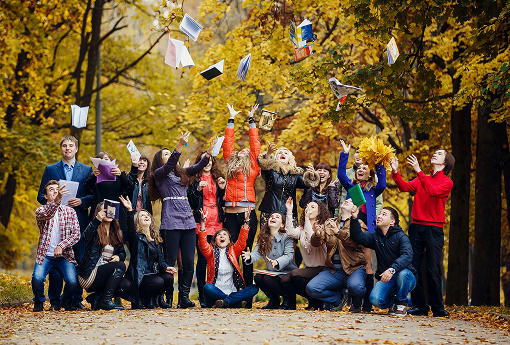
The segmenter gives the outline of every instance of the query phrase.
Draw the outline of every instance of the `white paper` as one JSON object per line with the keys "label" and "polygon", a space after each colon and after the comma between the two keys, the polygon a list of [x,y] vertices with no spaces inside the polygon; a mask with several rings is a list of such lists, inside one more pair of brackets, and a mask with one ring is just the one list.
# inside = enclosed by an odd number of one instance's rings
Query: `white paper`
{"label": "white paper", "polygon": [[78,105],[71,105],[72,115],[72,126],[73,126],[77,128],[82,128],[86,127],[87,118],[88,114],[89,106],[80,108]]}
{"label": "white paper", "polygon": [[107,161],[103,159],[90,157],[91,160],[95,168],[99,168],[98,167],[99,164],[108,165],[115,165],[116,159],[115,159],[112,161]]}
{"label": "white paper", "polygon": [[196,41],[203,27],[199,24],[192,18],[186,13],[179,27],[181,31],[182,31],[187,35],[194,41]]}
{"label": "white paper", "polygon": [[61,202],[61,204],[68,206],[68,203],[70,199],[76,198],[77,193],[79,186],[79,182],[63,180],[58,180],[60,187],[64,186],[65,185],[67,190],[68,189],[69,189],[69,193],[63,195]]}
{"label": "white paper", "polygon": [[360,88],[348,85],[344,85],[339,82],[336,78],[330,78],[328,82],[330,86],[335,94],[336,97],[340,99],[341,98],[348,95],[355,93],[356,93],[364,91]]}
{"label": "white paper", "polygon": [[127,146],[127,148],[131,155],[135,154],[134,155],[139,159],[140,157],[140,153],[138,149],[136,147],[132,140],[131,139]]}
{"label": "white paper", "polygon": [[216,157],[219,154],[222,147],[223,142],[225,138],[224,136],[218,138],[218,141],[214,147],[212,152],[212,156]]}
{"label": "white paper", "polygon": [[170,66],[177,69],[178,68],[181,61],[182,51],[183,53],[184,42],[171,38],[169,38],[168,45],[165,57],[165,63]]}
{"label": "white paper", "polygon": [[182,67],[191,67],[195,65],[193,60],[191,56],[187,47],[183,45],[181,58],[180,60]]}
{"label": "white paper", "polygon": [[215,64],[203,71],[201,73],[205,72],[214,68],[218,69],[221,73],[223,73],[224,61],[224,59],[219,62]]}

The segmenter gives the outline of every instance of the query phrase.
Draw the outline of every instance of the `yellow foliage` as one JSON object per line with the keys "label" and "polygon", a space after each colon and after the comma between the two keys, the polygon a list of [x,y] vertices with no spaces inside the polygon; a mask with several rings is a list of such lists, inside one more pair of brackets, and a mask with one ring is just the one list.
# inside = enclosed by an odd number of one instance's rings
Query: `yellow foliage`
{"label": "yellow foliage", "polygon": [[375,169],[375,165],[383,165],[387,171],[391,171],[390,160],[391,158],[395,157],[395,149],[389,146],[384,145],[384,142],[380,138],[372,136],[372,137],[363,139],[359,145],[358,151],[359,153],[359,157],[363,159],[363,163],[368,165],[369,169]]}

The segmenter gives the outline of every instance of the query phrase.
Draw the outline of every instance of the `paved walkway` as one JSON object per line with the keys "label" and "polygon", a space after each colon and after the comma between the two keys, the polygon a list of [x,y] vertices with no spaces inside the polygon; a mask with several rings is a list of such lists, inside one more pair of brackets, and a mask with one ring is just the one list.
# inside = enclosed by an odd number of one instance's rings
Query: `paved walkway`
{"label": "paved walkway", "polygon": [[38,313],[13,311],[9,313],[2,311],[0,315],[0,343],[10,344],[170,344],[240,343],[267,344],[283,342],[294,344],[322,343],[409,344],[458,344],[473,343],[496,344],[510,344],[510,332],[484,328],[480,324],[456,320],[409,316],[402,318],[378,314],[352,314],[348,312],[269,311],[258,309],[247,310],[235,309],[204,309],[197,308],[185,310],[170,309],[81,312],[48,312]]}

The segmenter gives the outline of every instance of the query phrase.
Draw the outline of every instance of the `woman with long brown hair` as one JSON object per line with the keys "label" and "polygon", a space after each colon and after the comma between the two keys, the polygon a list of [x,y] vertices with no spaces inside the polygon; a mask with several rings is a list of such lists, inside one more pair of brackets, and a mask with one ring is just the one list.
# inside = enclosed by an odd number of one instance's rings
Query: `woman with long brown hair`
{"label": "woman with long brown hair", "polygon": [[152,204],[148,194],[148,187],[150,175],[150,168],[151,160],[142,152],[138,159],[132,156],[132,165],[130,173],[128,175],[130,185],[126,193],[131,196],[130,198],[133,202],[133,207],[136,212],[142,209],[146,210],[152,215]]}
{"label": "woman with long brown hair", "polygon": [[86,243],[85,253],[77,268],[78,280],[81,286],[88,292],[92,292],[86,299],[91,305],[91,310],[103,309],[107,310],[116,309],[124,309],[121,305],[117,305],[112,302],[112,298],[117,297],[128,299],[132,286],[130,281],[126,278],[123,278],[126,268],[124,261],[126,256],[119,223],[116,219],[108,218],[102,202],[95,207],[95,217],[80,236]]}
{"label": "woman with long brown hair", "polygon": [[[201,216],[200,209],[208,214],[207,220],[205,226],[207,230],[206,237],[208,243],[211,243],[212,236],[216,233],[216,231],[223,228],[223,222],[224,214],[223,210],[224,202],[223,198],[225,191],[226,181],[218,163],[215,157],[211,157],[208,164],[202,170],[200,174],[192,176],[187,192],[189,202],[197,226],[196,235],[196,245],[198,250],[198,243],[201,220]],[[197,254],[196,275],[198,291],[198,296],[201,307],[207,307],[204,295],[204,287],[206,283],[206,278],[207,260],[199,249]],[[199,163],[208,151],[202,151],[196,157],[195,164]]]}
{"label": "woman with long brown hair", "polygon": [[178,163],[184,146],[188,141],[190,132],[181,133],[178,143],[173,151],[164,148],[157,152],[154,157],[151,170],[152,175],[149,181],[149,194],[151,201],[161,200],[162,204],[160,233],[163,239],[166,263],[173,267],[175,264],[179,248],[181,252],[183,271],[179,281],[179,298],[178,305],[182,308],[195,307],[194,303],[188,299],[194,272],[194,260],[196,241],[196,224],[188,201],[187,192],[191,177],[201,172],[208,163],[217,140],[216,136],[211,142],[209,148],[204,156],[198,163],[186,168],[181,167]]}
{"label": "woman with long brown hair", "polygon": [[285,216],[279,212],[274,212],[269,215],[267,222],[262,227],[260,231],[257,244],[252,252],[248,249],[241,253],[246,264],[252,264],[257,261],[262,257],[266,260],[267,271],[256,274],[254,278],[256,284],[266,295],[269,299],[268,304],[262,309],[278,309],[280,306],[280,296],[286,295],[281,286],[281,276],[282,276],[298,268],[293,261],[294,249],[294,240],[285,233]]}
{"label": "woman with long brown hair", "polygon": [[331,216],[334,216],[335,209],[340,205],[340,189],[337,187],[338,179],[332,181],[332,171],[330,166],[325,163],[320,163],[313,167],[310,163],[307,170],[304,174],[305,177],[308,177],[313,180],[316,172],[319,176],[319,184],[316,188],[310,187],[305,189],[299,203],[300,208],[305,208],[308,203],[312,201],[322,202],[327,205]]}

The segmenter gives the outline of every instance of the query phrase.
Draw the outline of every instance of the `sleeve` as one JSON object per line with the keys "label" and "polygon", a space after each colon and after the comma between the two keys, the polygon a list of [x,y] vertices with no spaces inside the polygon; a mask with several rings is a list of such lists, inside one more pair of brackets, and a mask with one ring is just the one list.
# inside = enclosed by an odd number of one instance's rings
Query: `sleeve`
{"label": "sleeve", "polygon": [[161,181],[165,179],[168,175],[175,167],[180,158],[181,154],[181,153],[174,149],[174,150],[166,163],[166,164],[159,168],[154,171],[154,177],[156,181]]}
{"label": "sleeve", "polygon": [[315,171],[312,177],[308,171],[305,171],[298,182],[300,185],[296,188],[303,188],[301,189],[308,188],[314,188],[319,186],[320,184],[320,178],[319,174]]}
{"label": "sleeve", "polygon": [[60,203],[58,204],[53,201],[41,206],[39,206],[36,210],[36,219],[38,223],[47,221],[54,217],[55,213],[57,212],[58,208],[60,205]]}
{"label": "sleeve", "polygon": [[259,170],[259,167],[257,159],[260,153],[261,147],[260,140],[259,142],[258,130],[256,126],[255,122],[253,118],[249,118],[249,133],[250,153],[251,165],[254,170]]}
{"label": "sleeve", "polygon": [[234,150],[234,121],[233,119],[229,119],[225,131],[225,136],[222,147],[223,149],[223,154],[225,162],[227,161],[229,157],[233,154]]}
{"label": "sleeve", "polygon": [[305,208],[306,205],[310,202],[312,193],[312,189],[310,188],[306,188],[303,193],[299,201],[299,205],[301,208]]}
{"label": "sleeve", "polygon": [[305,221],[303,232],[304,232],[300,237],[301,249],[306,253],[311,255],[312,247],[316,247],[311,244],[311,238],[314,233],[310,221]]}
{"label": "sleeve", "polygon": [[198,180],[187,188],[187,192],[188,200],[190,207],[193,211],[196,211],[198,207],[200,198],[203,193],[201,190],[200,193],[197,189],[199,184],[199,180]]}
{"label": "sleeve", "polygon": [[381,211],[383,207],[383,198],[381,193],[376,199],[376,216],[378,216]]}
{"label": "sleeve", "polygon": [[349,179],[346,173],[346,166],[349,156],[350,155],[343,152],[341,152],[337,172],[337,176],[341,183],[343,187],[347,190],[348,190],[353,187],[352,181]]}
{"label": "sleeve", "polygon": [[311,235],[310,242],[313,247],[318,247],[322,245],[324,243],[325,233],[323,230],[321,233],[321,236],[317,236],[315,232]]}
{"label": "sleeve", "polygon": [[351,218],[350,225],[350,237],[355,241],[363,246],[367,248],[375,249],[374,247],[375,243],[374,238],[375,232],[364,232],[361,230],[361,226],[358,218]]}
{"label": "sleeve", "polygon": [[120,246],[115,248],[115,252],[114,254],[119,256],[119,261],[120,261],[124,262],[126,257],[126,252],[124,248],[124,245]]}
{"label": "sleeve", "polygon": [[234,252],[236,257],[238,258],[244,250],[245,250],[249,232],[249,227],[245,227],[244,224],[241,228],[240,233],[238,239],[235,243],[234,246]]}
{"label": "sleeve", "polygon": [[71,247],[75,244],[80,240],[80,227],[77,215],[75,210],[69,207],[66,207],[64,212],[66,212],[63,218],[67,221],[65,226],[71,227],[71,236],[64,239],[58,245],[63,249],[67,249],[65,248]]}
{"label": "sleeve", "polygon": [[159,265],[161,270],[165,271],[169,266],[165,261],[164,258],[162,246],[163,245],[159,244],[157,246]]}
{"label": "sleeve", "polygon": [[295,239],[299,239],[301,230],[300,229],[299,227],[294,227],[293,224],[293,218],[292,214],[287,213],[286,218],[285,228],[287,235]]}
{"label": "sleeve", "polygon": [[416,192],[419,181],[418,179],[413,179],[413,180],[409,182],[405,182],[402,178],[400,172],[392,173],[392,177],[398,188],[401,192],[412,192],[412,193]]}
{"label": "sleeve", "polygon": [[251,256],[249,261],[245,261],[246,264],[252,264],[260,259],[262,255],[260,254],[259,249],[258,242],[255,247],[251,253]]}
{"label": "sleeve", "polygon": [[[131,166],[131,170],[130,171],[127,175],[128,179],[128,184],[125,189],[125,190],[130,197],[131,200],[134,191],[134,187],[136,183],[137,179],[138,167]],[[140,187],[138,188],[141,188],[141,184]]]}
{"label": "sleeve", "polygon": [[[327,197],[328,207],[331,209],[335,209],[339,207],[340,203],[340,190],[335,186],[328,186],[327,193],[328,193]],[[332,217],[335,215],[331,215]]]}
{"label": "sleeve", "polygon": [[211,157],[207,157],[207,153],[198,163],[186,168],[186,170],[189,176],[193,176],[201,172],[204,167],[208,165],[210,158]]}
{"label": "sleeve", "polygon": [[132,210],[133,211],[127,211],[127,218],[126,216],[127,225],[126,230],[123,234],[127,242],[130,242],[130,245],[134,245],[136,241],[136,229],[134,221],[134,214],[135,216],[136,211]]}
{"label": "sleeve", "polygon": [[412,263],[413,255],[412,245],[411,244],[408,237],[403,232],[399,240],[399,250],[400,256],[389,266],[395,269],[396,273],[400,272],[402,270],[407,267]]}
{"label": "sleeve", "polygon": [[89,224],[85,230],[83,231],[82,236],[83,241],[87,242],[91,240],[97,232],[98,227],[101,223],[97,217],[94,217],[94,218]]}
{"label": "sleeve", "polygon": [[[351,228],[350,224],[350,220],[349,218],[349,222],[346,221],[343,228],[339,229],[339,233],[335,236],[338,238],[343,242],[345,246],[355,247],[359,244],[351,237],[351,231],[346,231],[346,229],[350,229]],[[360,222],[362,223],[359,223],[363,233],[367,233],[368,229],[364,222]]]}
{"label": "sleeve", "polygon": [[48,167],[46,167],[43,174],[40,185],[38,193],[37,200],[41,205],[45,205],[47,202],[46,198],[44,196],[44,188],[47,182],[48,183],[50,180],[50,174],[48,170]]}
{"label": "sleeve", "polygon": [[199,231],[198,234],[198,245],[199,249],[203,255],[206,259],[212,257],[213,253],[213,250],[211,244],[207,242],[207,235],[206,231]]}
{"label": "sleeve", "polygon": [[451,179],[447,178],[439,184],[435,185],[431,182],[432,178],[430,176],[426,176],[421,170],[418,174],[418,178],[426,192],[430,197],[448,197],[453,187],[453,182]]}
{"label": "sleeve", "polygon": [[93,173],[91,173],[84,182],[84,185],[87,190],[92,193],[94,193],[96,184],[97,178]]}
{"label": "sleeve", "polygon": [[133,185],[130,180],[128,176],[129,175],[124,172],[121,172],[121,174],[119,177],[120,183],[121,181],[122,190],[130,196],[132,196],[133,189]]}
{"label": "sleeve", "polygon": [[382,195],[382,194],[386,187],[386,170],[384,166],[382,165],[377,165],[376,167],[377,175],[378,181],[377,179],[377,184],[375,188],[375,195],[377,196]]}
{"label": "sleeve", "polygon": [[293,262],[294,252],[294,240],[290,237],[287,236],[285,239],[284,246],[284,251],[283,255],[276,259],[277,260],[279,269],[283,269],[284,268],[292,262]]}

